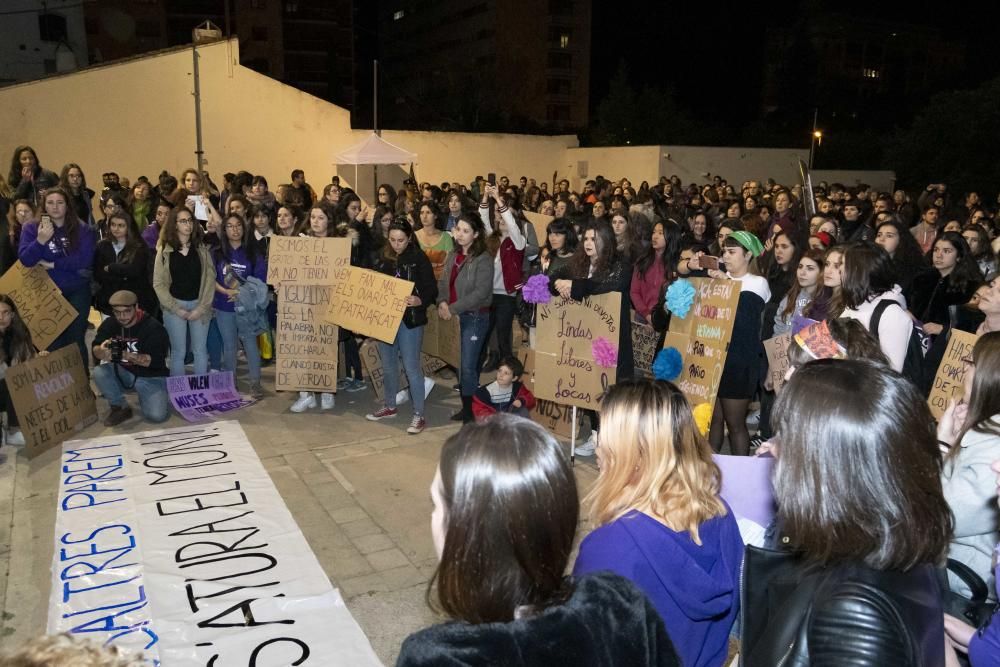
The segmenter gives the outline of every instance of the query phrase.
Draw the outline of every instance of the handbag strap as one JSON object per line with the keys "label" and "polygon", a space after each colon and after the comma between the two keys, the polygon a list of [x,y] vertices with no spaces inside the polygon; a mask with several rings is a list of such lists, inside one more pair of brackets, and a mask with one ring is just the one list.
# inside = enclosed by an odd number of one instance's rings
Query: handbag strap
{"label": "handbag strap", "polygon": [[981,577],[965,564],[952,558],[948,558],[946,569],[956,575],[969,589],[971,593],[971,601],[977,603],[985,602],[988,596],[988,587]]}

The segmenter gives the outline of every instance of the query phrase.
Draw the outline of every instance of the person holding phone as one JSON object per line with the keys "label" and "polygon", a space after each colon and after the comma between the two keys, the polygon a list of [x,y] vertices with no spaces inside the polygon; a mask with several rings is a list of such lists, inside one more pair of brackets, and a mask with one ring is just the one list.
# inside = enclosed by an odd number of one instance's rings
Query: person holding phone
{"label": "person holding phone", "polygon": [[77,315],[70,324],[53,342],[48,349],[53,351],[71,343],[78,345],[85,368],[89,368],[87,348],[84,339],[91,302],[91,283],[96,244],[96,235],[93,228],[81,223],[71,205],[69,195],[60,188],[51,188],[44,193],[42,220],[24,225],[19,247],[19,258],[26,267],[43,266],[64,297],[76,311]]}

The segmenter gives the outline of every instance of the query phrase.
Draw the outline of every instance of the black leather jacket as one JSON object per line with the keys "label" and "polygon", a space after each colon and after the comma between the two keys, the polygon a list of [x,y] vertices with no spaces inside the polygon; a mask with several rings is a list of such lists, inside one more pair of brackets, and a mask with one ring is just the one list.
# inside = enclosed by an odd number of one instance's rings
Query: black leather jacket
{"label": "black leather jacket", "polygon": [[748,547],[744,567],[742,610],[744,615],[741,651],[743,667],[805,667],[811,665],[850,665],[854,667],[939,667],[944,664],[944,641],[941,596],[935,569],[931,564],[920,565],[906,572],[874,570],[862,564],[846,564],[825,568],[805,566],[796,555]]}

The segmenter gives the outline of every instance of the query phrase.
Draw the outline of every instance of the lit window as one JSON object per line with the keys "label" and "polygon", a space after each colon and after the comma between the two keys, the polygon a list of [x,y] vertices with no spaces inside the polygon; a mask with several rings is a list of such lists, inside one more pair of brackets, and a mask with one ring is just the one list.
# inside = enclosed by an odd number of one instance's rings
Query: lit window
{"label": "lit window", "polygon": [[560,48],[568,48],[569,44],[570,36],[567,34],[561,34],[560,37]]}
{"label": "lit window", "polygon": [[399,10],[393,13],[393,20],[398,20],[402,19],[405,15],[405,11],[403,10]]}
{"label": "lit window", "polygon": [[876,79],[880,78],[880,71],[876,69],[870,68],[863,68],[863,77],[865,78]]}

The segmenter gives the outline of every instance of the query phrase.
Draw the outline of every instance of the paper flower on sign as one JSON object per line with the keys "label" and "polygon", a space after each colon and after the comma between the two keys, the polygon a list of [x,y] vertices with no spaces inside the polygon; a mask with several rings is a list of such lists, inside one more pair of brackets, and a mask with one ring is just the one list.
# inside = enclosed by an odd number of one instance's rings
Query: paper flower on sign
{"label": "paper flower on sign", "polygon": [[708,403],[703,402],[697,405],[693,410],[693,416],[696,426],[701,434],[703,436],[707,434],[711,423],[712,413],[712,406]]}
{"label": "paper flower on sign", "polygon": [[656,379],[661,380],[672,381],[678,377],[681,371],[683,362],[681,353],[675,347],[669,347],[660,350],[657,354],[652,367],[653,374]]}
{"label": "paper flower on sign", "polygon": [[669,313],[675,314],[682,319],[686,317],[693,303],[695,294],[695,289],[691,282],[685,279],[678,279],[671,284],[667,290],[664,308]]}
{"label": "paper flower on sign", "polygon": [[618,356],[618,350],[609,340],[603,337],[597,337],[592,344],[592,354],[594,359],[598,366],[605,368],[613,368],[617,366]]}
{"label": "paper flower on sign", "polygon": [[537,274],[532,276],[527,280],[522,289],[522,293],[524,301],[530,303],[548,303],[551,299],[551,294],[549,288],[549,278],[543,274]]}

